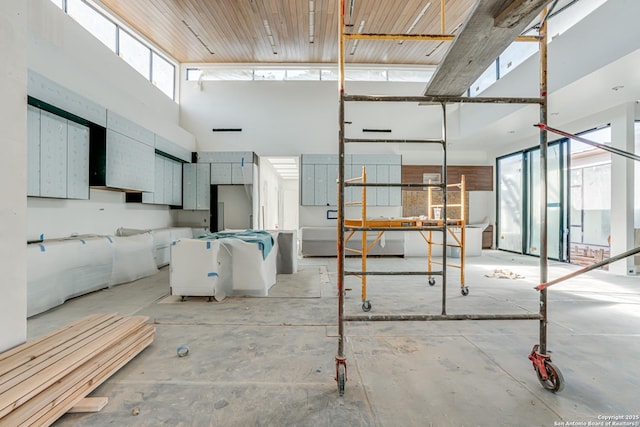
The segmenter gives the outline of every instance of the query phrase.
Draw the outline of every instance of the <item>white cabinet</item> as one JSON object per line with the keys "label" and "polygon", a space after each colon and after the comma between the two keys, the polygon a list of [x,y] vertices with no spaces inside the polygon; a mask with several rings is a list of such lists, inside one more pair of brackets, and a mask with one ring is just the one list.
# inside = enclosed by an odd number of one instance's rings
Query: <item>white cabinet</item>
{"label": "white cabinet", "polygon": [[315,165],[311,164],[301,164],[301,204],[305,206],[311,206],[315,205]]}
{"label": "white cabinet", "polygon": [[[336,206],[338,201],[337,195],[338,161],[338,155],[327,155],[303,154],[301,161],[301,197],[302,205],[329,206]],[[401,155],[377,155],[355,154],[353,155],[345,155],[344,175],[346,180],[362,176],[362,168],[366,167],[367,183],[401,183]],[[401,206],[401,187],[371,187],[366,189],[368,206]],[[345,187],[344,194],[345,202],[358,202],[362,200],[362,187]]]}
{"label": "white cabinet", "polygon": [[68,166],[67,175],[67,198],[74,199],[89,199],[89,128],[85,126],[69,121],[67,135],[67,162]]}
{"label": "white cabinet", "polygon": [[192,210],[210,210],[210,164],[206,163],[197,163],[195,164],[183,164],[183,209]]}
{"label": "white cabinet", "polygon": [[[402,206],[402,191],[401,187],[389,187],[389,206]],[[401,183],[402,180],[401,175],[401,164],[393,164],[389,166],[389,183]]]}
{"label": "white cabinet", "polygon": [[41,163],[40,186],[40,196],[45,197],[66,198],[67,192],[67,120],[63,118],[42,110],[41,115]]}
{"label": "white cabinet", "polygon": [[173,176],[172,187],[172,201],[171,205],[177,206],[182,205],[182,176],[183,178],[182,169],[182,163],[178,162],[173,162],[172,169]]}
{"label": "white cabinet", "polygon": [[107,124],[106,128],[119,133],[151,147],[155,147],[155,134],[143,127],[107,109]]}
{"label": "white cabinet", "polygon": [[41,120],[41,110],[35,107],[28,105],[27,122],[28,128],[27,141],[27,196],[40,196],[40,146],[41,140],[40,136]]}
{"label": "white cabinet", "polygon": [[153,192],[144,192],[142,196],[142,202],[150,204],[182,205],[182,184],[183,180],[182,169],[182,163],[168,158],[156,153],[155,158],[155,179]]}
{"label": "white cabinet", "polygon": [[216,163],[211,165],[211,184],[214,185],[227,184],[231,184],[231,177],[232,173],[231,171],[232,167],[232,163]]}
{"label": "white cabinet", "polygon": [[[231,163],[231,184],[242,184],[249,185],[253,184],[253,163],[243,162],[245,163]],[[212,167],[217,166],[217,164],[213,164]]]}
{"label": "white cabinet", "polygon": [[327,169],[328,165],[324,164],[315,164],[314,167],[314,176],[315,174],[314,183],[314,205],[319,206],[323,206],[327,205]]}
{"label": "white cabinet", "polygon": [[155,151],[153,147],[109,129],[107,129],[106,140],[106,168],[104,183],[107,187],[139,191],[153,192],[155,180]]}
{"label": "white cabinet", "polygon": [[198,152],[197,157],[198,163],[207,163],[211,164],[211,185],[227,185],[232,184],[249,185],[253,184],[253,167],[256,157],[253,152]]}
{"label": "white cabinet", "polygon": [[60,198],[89,199],[89,128],[48,112],[39,109],[33,106],[28,106],[27,187],[27,196]]}

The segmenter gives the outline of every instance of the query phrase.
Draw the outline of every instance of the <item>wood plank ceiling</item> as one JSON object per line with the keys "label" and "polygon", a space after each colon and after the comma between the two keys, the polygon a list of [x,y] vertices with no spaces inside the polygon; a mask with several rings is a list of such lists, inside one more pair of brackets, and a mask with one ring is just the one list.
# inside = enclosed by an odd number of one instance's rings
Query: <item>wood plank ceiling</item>
{"label": "wood plank ceiling", "polygon": [[[337,63],[338,25],[338,0],[153,0],[102,0],[101,3],[180,62],[191,63]],[[352,14],[347,11],[348,22],[352,32],[387,34],[441,34],[441,0],[354,0]],[[449,47],[450,41],[399,41],[359,40],[355,51],[352,47],[356,41],[348,40],[345,49],[347,63],[376,64],[437,65]],[[476,0],[445,0],[445,34],[455,34],[473,7]],[[347,10],[352,1],[346,0]]]}

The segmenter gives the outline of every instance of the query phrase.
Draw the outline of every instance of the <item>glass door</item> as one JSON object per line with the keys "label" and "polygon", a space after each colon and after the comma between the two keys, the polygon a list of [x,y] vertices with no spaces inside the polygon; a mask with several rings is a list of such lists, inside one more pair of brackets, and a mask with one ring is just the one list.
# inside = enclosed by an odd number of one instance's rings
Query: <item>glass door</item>
{"label": "glass door", "polygon": [[523,190],[523,153],[517,153],[505,157],[499,158],[497,162],[498,189],[497,230],[498,241],[497,244],[498,249],[522,253],[522,234],[523,200],[522,196]]}
{"label": "glass door", "polygon": [[[563,261],[567,261],[567,239],[568,235],[567,222],[567,191],[565,191],[566,179],[566,169],[564,165],[567,151],[567,140],[562,140],[548,145],[547,154],[547,252],[549,258]],[[528,193],[526,198],[527,216],[527,242],[524,253],[540,256],[541,185],[540,172],[540,149],[536,148],[525,152],[525,158],[527,166]]]}

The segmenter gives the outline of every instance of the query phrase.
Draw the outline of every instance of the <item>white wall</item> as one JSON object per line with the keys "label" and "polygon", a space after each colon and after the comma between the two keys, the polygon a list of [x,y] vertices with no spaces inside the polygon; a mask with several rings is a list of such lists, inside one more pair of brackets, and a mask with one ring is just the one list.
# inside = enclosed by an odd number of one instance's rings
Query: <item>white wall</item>
{"label": "white wall", "polygon": [[[172,212],[167,206],[159,206],[145,205],[138,203],[125,203],[125,193],[105,190],[90,189],[90,201],[82,200],[50,199],[29,197],[27,201],[27,218],[28,222],[27,233],[27,240],[36,240],[42,236],[46,238],[55,238],[66,237],[77,234],[100,234],[113,235],[119,227],[144,229],[151,228],[161,228],[174,223]],[[68,214],[73,211],[73,215]]]}
{"label": "white wall", "polygon": [[[181,93],[181,124],[197,137],[198,150],[253,150],[260,156],[295,156],[306,153],[338,153],[338,110],[337,81],[203,81],[199,82],[183,82]],[[420,106],[414,103],[349,103],[345,107],[345,119],[351,122],[345,129],[347,137],[364,137],[363,128],[388,128],[393,131],[385,136],[401,139],[424,138],[440,138],[442,109],[431,106]],[[392,144],[352,144],[347,147],[347,153],[372,153],[407,154],[403,160],[412,164],[430,164],[442,162],[441,149],[422,145]],[[348,93],[386,95],[422,95],[424,83],[390,82],[347,82]],[[457,149],[455,145],[450,147],[450,164],[487,164],[488,160],[483,149]],[[216,128],[243,128],[240,133],[215,133],[210,130]],[[457,134],[456,115],[451,113],[449,126],[451,135]],[[183,69],[191,65],[183,64]]]}
{"label": "white wall", "polygon": [[[178,106],[83,28],[48,0],[29,0],[27,15],[28,41],[26,50],[28,67],[61,85],[133,121],[191,151],[195,151],[195,138],[179,126]],[[28,237],[32,238],[44,233],[46,237],[63,237],[73,233],[113,233],[120,225],[145,228],[173,226],[173,218],[166,206],[124,204],[124,193],[109,193],[91,190],[91,200],[81,201],[30,198],[28,204]]]}
{"label": "white wall", "polygon": [[49,0],[29,0],[28,5],[28,26],[29,34],[27,55],[29,68],[73,91],[151,130],[191,151],[195,151],[195,138],[179,126],[179,108],[177,103],[171,100],[125,62],[57,7]]}
{"label": "white wall", "polygon": [[0,352],[26,341],[26,266],[27,262],[26,245],[24,235],[26,227],[26,147],[27,143],[26,106],[26,36],[26,2],[0,2],[0,54],[2,58],[0,86],[0,128],[2,132],[0,138],[4,154],[0,157],[0,180],[3,184],[0,191],[1,202],[0,207],[0,268],[3,278],[0,284],[2,295],[0,302]]}
{"label": "white wall", "polygon": [[281,219],[279,213],[281,204],[280,199],[280,191],[281,179],[270,162],[263,158],[260,160],[260,211],[260,219],[259,224],[261,229],[274,230],[272,229],[282,228]]}
{"label": "white wall", "polygon": [[286,180],[282,189],[282,208],[283,224],[282,229],[287,230],[298,230],[299,226],[299,182],[294,180]]}

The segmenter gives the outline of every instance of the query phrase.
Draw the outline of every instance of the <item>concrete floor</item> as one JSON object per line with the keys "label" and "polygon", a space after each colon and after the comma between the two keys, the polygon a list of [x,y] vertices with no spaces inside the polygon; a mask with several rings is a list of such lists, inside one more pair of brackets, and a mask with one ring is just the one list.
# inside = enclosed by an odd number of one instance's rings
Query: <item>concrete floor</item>
{"label": "concrete floor", "polygon": [[[98,414],[65,414],[55,426],[546,426],[606,424],[606,417],[622,416],[617,425],[640,425],[640,373],[640,277],[620,277],[597,271],[549,289],[549,342],[554,364],[564,373],[565,389],[556,395],[542,389],[527,357],[538,338],[538,321],[464,321],[357,323],[346,324],[348,377],[345,395],[339,398],[334,377],[337,336],[336,259],[317,258],[300,260],[298,274],[281,275],[267,298],[228,298],[221,302],[207,302],[205,298],[191,298],[182,303],[169,295],[168,267],[151,277],[80,297],[28,320],[29,338],[34,338],[93,312],[115,312],[148,316],[157,329],[155,342],[94,392],[93,396],[109,396],[109,404]],[[538,311],[538,292],[532,289],[538,280],[538,259],[494,251],[485,251],[482,257],[467,258],[466,281],[471,293],[463,298],[459,291],[459,269],[449,269],[448,313],[522,313]],[[425,286],[423,277],[370,277],[368,291],[374,313],[440,314],[441,285]],[[425,270],[423,258],[372,258],[368,270]],[[348,277],[345,312],[361,315],[359,281]],[[551,263],[550,279],[575,270],[575,266]],[[507,269],[524,277],[516,280],[490,277],[495,269]],[[178,358],[175,349],[185,343],[191,348],[188,357]],[[357,269],[359,259],[349,259],[346,264]]]}

